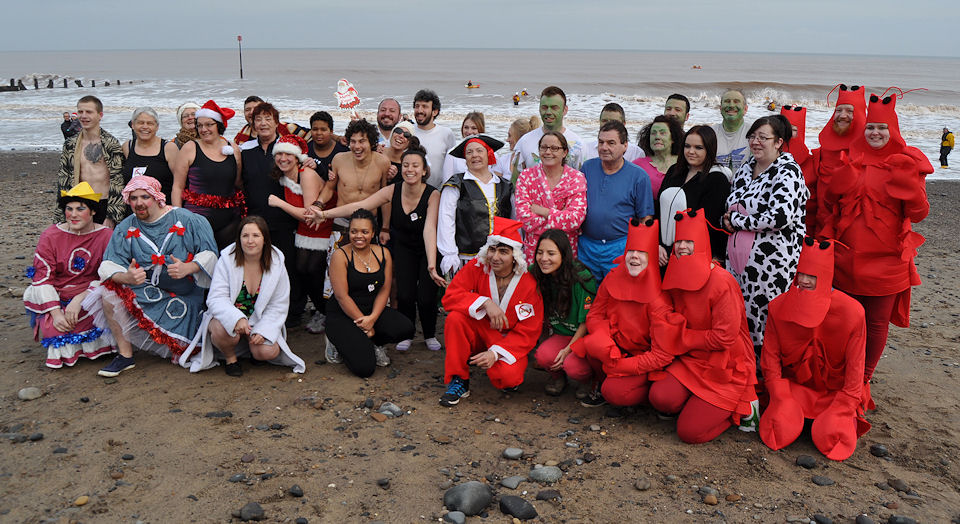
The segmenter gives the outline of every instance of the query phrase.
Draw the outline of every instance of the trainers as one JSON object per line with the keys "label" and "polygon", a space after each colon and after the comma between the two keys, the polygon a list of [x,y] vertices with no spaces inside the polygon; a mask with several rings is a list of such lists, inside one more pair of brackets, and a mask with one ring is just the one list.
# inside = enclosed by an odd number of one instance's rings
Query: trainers
{"label": "trainers", "polygon": [[315,311],[310,320],[305,327],[306,331],[312,334],[319,334],[325,332],[325,315]]}
{"label": "trainers", "polygon": [[376,366],[381,367],[386,367],[390,365],[391,361],[387,354],[385,349],[381,346],[378,345],[374,347],[374,351],[376,359]]}
{"label": "trainers", "polygon": [[425,340],[426,347],[432,351],[438,351],[442,349],[442,345],[436,337],[432,337]]}
{"label": "trainers", "polygon": [[407,351],[411,347],[412,341],[411,339],[406,339],[402,341],[398,343],[397,342],[395,349],[398,351],[402,351],[400,352]]}
{"label": "trainers", "polygon": [[566,376],[562,374],[556,376],[552,376],[550,380],[545,387],[545,394],[552,396],[560,396],[565,388],[567,381]]}
{"label": "trainers", "polygon": [[592,408],[603,406],[607,403],[600,392],[598,388],[593,391],[587,397],[581,400],[580,402],[583,407]]}
{"label": "trainers", "polygon": [[760,416],[759,401],[754,399],[751,403],[751,415],[747,417],[741,417],[740,423],[738,429],[745,432],[756,432],[758,428]]}
{"label": "trainers", "polygon": [[342,358],[339,352],[332,342],[328,340],[326,342],[325,354],[325,358],[328,363],[334,364],[338,364],[342,363]]}
{"label": "trainers", "polygon": [[446,391],[441,397],[438,403],[443,406],[449,407],[457,405],[461,399],[469,396],[469,382],[459,377],[453,377]]}
{"label": "trainers", "polygon": [[119,354],[117,354],[113,360],[105,367],[98,371],[98,376],[109,377],[116,377],[123,371],[134,368],[135,364],[133,357],[125,357]]}
{"label": "trainers", "polygon": [[226,363],[224,367],[225,373],[229,376],[235,377],[239,377],[243,374],[241,365],[240,365],[239,361],[232,363]]}
{"label": "trainers", "polygon": [[576,399],[582,400],[590,396],[592,389],[590,385],[582,382],[577,382],[577,388],[575,394]]}

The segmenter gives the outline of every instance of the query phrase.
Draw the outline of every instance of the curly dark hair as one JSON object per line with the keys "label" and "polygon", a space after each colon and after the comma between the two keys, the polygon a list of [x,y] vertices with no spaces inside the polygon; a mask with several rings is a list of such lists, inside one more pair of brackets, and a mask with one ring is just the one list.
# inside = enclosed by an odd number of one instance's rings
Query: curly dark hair
{"label": "curly dark hair", "polygon": [[642,128],[638,136],[638,145],[645,153],[649,157],[654,155],[650,142],[650,134],[653,123],[662,123],[668,126],[671,137],[671,144],[670,155],[680,155],[682,151],[684,135],[682,125],[679,121],[674,118],[658,115],[653,120],[653,121]]}
{"label": "curly dark hair", "polygon": [[580,275],[586,267],[574,258],[568,235],[559,229],[548,229],[542,233],[537,242],[535,253],[540,247],[543,240],[551,240],[557,247],[561,255],[561,264],[558,269],[550,274],[544,274],[535,260],[530,271],[536,282],[544,302],[544,310],[546,318],[564,318],[570,313],[571,303],[571,295],[575,285],[583,286],[594,279],[591,274],[587,280],[583,280]]}
{"label": "curly dark hair", "polygon": [[365,134],[372,150],[376,149],[379,138],[379,131],[376,125],[367,121],[366,119],[358,119],[350,122],[347,127],[344,135],[348,145],[352,135],[359,133]]}

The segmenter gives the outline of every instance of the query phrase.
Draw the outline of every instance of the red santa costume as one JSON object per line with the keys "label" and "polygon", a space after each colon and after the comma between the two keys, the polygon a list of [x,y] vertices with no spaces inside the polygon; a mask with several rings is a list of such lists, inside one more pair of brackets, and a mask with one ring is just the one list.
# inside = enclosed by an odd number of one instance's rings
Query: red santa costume
{"label": "red santa costume", "polygon": [[817,277],[813,290],[799,287],[796,279],[790,289],[771,302],[760,363],[770,402],[760,419],[759,432],[764,443],[773,450],[781,449],[796,440],[804,426],[804,419],[813,419],[811,435],[815,445],[824,455],[833,460],[843,460],[851,456],[856,446],[856,440],[871,427],[862,416],[869,392],[863,386],[863,374],[866,328],[863,309],[858,302],[842,292],[832,288],[834,269],[834,243],[827,241],[818,242],[808,236],[805,241],[796,272]]}
{"label": "red santa costume", "polygon": [[826,219],[826,210],[823,205],[824,192],[831,182],[831,172],[822,168],[822,164],[835,164],[840,162],[841,154],[849,151],[850,145],[856,139],[862,137],[866,121],[866,112],[865,89],[861,86],[840,84],[836,106],[848,105],[853,107],[853,118],[847,131],[842,135],[838,134],[835,128],[837,115],[836,110],[818,137],[820,147],[811,151],[811,167],[810,176],[804,168],[805,181],[810,192],[807,207],[807,234],[818,237]]}
{"label": "red santa costume", "polygon": [[811,192],[811,196],[806,203],[806,221],[808,232],[815,222],[816,210],[816,200],[812,197],[816,184],[816,174],[812,155],[805,143],[805,133],[806,107],[786,105],[781,107],[781,115],[785,117],[796,130],[788,143],[783,146],[783,151],[791,153],[803,173],[805,184]]}
{"label": "red santa costume", "polygon": [[650,404],[659,411],[670,414],[678,413],[677,430],[680,440],[689,443],[707,443],[753,412],[751,404],[756,400],[756,359],[748,328],[743,297],[736,279],[722,267],[712,261],[706,219],[702,210],[687,211],[675,214],[677,240],[693,240],[694,252],[685,256],[671,255],[663,282],[663,289],[670,298],[676,312],[685,320],[672,346],[678,355],[666,369],[666,376],[652,384],[649,395]]}
{"label": "red santa costume", "polygon": [[907,146],[900,134],[895,108],[896,98],[871,96],[866,122],[868,126],[887,127],[889,139],[885,145],[875,149],[868,144],[863,133],[851,144],[849,157],[839,163],[821,166],[833,179],[822,193],[827,219],[819,236],[837,239],[850,249],[838,249],[835,260],[834,286],[858,300],[864,307],[867,326],[865,380],[870,379],[882,354],[891,322],[900,327],[908,327],[911,287],[921,283],[913,261],[917,249],[924,241],[924,237],[913,231],[911,225],[924,219],[929,211],[924,178],[934,170],[926,156],[916,148]]}
{"label": "red santa costume", "polygon": [[[496,352],[497,360],[486,372],[495,388],[502,389],[513,388],[522,383],[528,360],[528,353],[535,347],[543,325],[543,305],[533,277],[526,273],[527,266],[523,256],[523,245],[519,230],[522,223],[501,217],[495,217],[493,231],[476,257],[455,275],[445,292],[442,304],[447,313],[444,334],[446,348],[444,381],[449,384],[454,379],[469,381],[469,360],[472,355],[485,351]],[[496,277],[488,262],[488,249],[503,244],[510,246],[514,254],[513,274],[502,296],[499,296]],[[507,327],[501,330],[493,329],[482,305],[488,300],[493,300],[506,315]]]}
{"label": "red santa costume", "polygon": [[659,226],[655,219],[642,224],[635,219],[629,224],[625,252],[641,251],[647,254],[648,265],[635,277],[630,275],[623,257],[619,257],[620,264],[612,269],[603,280],[586,321],[588,334],[580,339],[571,347],[572,353],[592,363],[599,363],[606,375],[600,391],[604,399],[613,405],[628,406],[646,403],[650,385],[648,374],[669,364],[673,358],[651,334],[665,323],[665,315],[672,309],[661,291],[660,273],[656,262],[658,254]]}

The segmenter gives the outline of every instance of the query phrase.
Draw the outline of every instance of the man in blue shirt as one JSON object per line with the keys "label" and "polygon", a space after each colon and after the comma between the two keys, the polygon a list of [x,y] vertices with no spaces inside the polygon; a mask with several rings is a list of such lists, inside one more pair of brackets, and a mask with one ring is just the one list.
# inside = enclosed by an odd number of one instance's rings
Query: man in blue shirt
{"label": "man in blue shirt", "polygon": [[579,260],[584,263],[597,279],[601,280],[614,265],[613,260],[624,252],[626,242],[628,223],[631,218],[637,218],[642,221],[654,214],[653,198],[649,176],[642,168],[624,159],[628,141],[627,131],[623,123],[613,120],[601,125],[598,137],[598,157],[586,161],[582,167],[587,183],[587,208],[586,217],[582,225],[578,248]]}

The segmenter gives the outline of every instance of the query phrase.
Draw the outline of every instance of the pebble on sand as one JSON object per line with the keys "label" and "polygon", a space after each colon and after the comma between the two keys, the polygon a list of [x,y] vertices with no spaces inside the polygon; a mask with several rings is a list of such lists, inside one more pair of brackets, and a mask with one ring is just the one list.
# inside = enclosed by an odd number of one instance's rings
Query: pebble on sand
{"label": "pebble on sand", "polygon": [[523,454],[523,450],[519,448],[513,447],[508,447],[502,452],[502,456],[507,459],[512,460],[517,460],[521,458]]}
{"label": "pebble on sand", "polygon": [[469,516],[477,515],[489,505],[492,500],[492,492],[488,486],[478,481],[469,481],[449,489],[444,493],[443,500],[444,506],[453,511],[460,511]]}
{"label": "pebble on sand", "polygon": [[304,495],[303,489],[299,485],[295,484],[288,489],[288,494],[294,497],[303,497]]}
{"label": "pebble on sand", "polygon": [[513,476],[502,479],[500,482],[501,485],[509,489],[516,489],[519,485],[521,483],[527,480],[527,478],[523,476]]}
{"label": "pebble on sand", "polygon": [[370,417],[377,422],[384,422],[387,420],[388,416],[384,414],[379,412],[374,412],[376,413],[371,413]]}
{"label": "pebble on sand", "polygon": [[33,400],[41,397],[42,393],[40,389],[36,387],[26,387],[18,390],[18,398],[22,400],[27,401]]}
{"label": "pebble on sand", "polygon": [[874,444],[870,446],[870,453],[874,456],[881,458],[889,456],[889,451],[884,444]]}
{"label": "pebble on sand", "polygon": [[635,489],[639,491],[644,491],[648,490],[652,487],[652,483],[649,478],[643,477],[637,480],[634,485]]}
{"label": "pebble on sand", "polygon": [[89,497],[85,495],[83,495],[75,499],[75,500],[73,504],[76,506],[82,506],[88,503],[89,501]]}
{"label": "pebble on sand", "polygon": [[528,476],[530,480],[538,482],[551,483],[557,482],[562,477],[563,473],[557,466],[538,466],[531,470]]}
{"label": "pebble on sand", "polygon": [[812,469],[817,465],[817,461],[814,457],[807,455],[799,455],[796,460],[796,464],[807,469]]}
{"label": "pebble on sand", "polygon": [[256,502],[250,502],[241,508],[240,515],[241,520],[245,522],[253,520],[254,521],[259,521],[265,519],[265,513],[262,507]]}
{"label": "pebble on sand", "polygon": [[717,505],[719,501],[718,500],[716,495],[710,494],[708,494],[703,497],[703,502],[708,505]]}
{"label": "pebble on sand", "polygon": [[466,520],[466,516],[463,512],[459,511],[453,511],[446,513],[443,517],[443,521],[448,523],[455,524],[465,524]]}
{"label": "pebble on sand", "polygon": [[816,475],[811,478],[813,483],[819,486],[832,486],[835,482],[828,477],[820,475]]}
{"label": "pebble on sand", "polygon": [[501,511],[505,514],[513,516],[522,520],[527,520],[536,518],[539,515],[533,505],[521,497],[511,495],[507,495],[500,498],[499,506]]}

